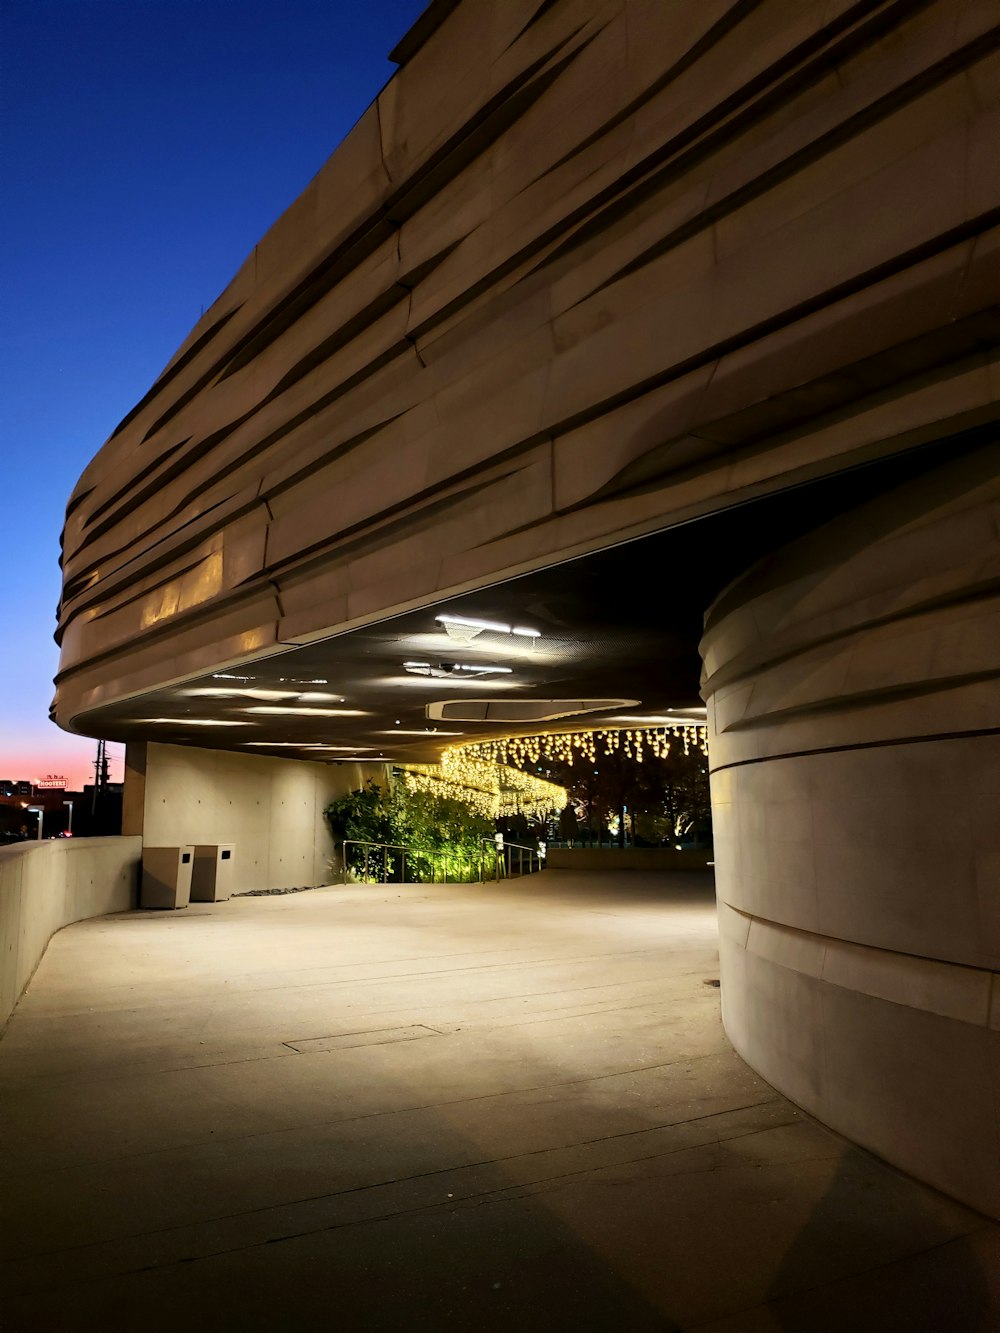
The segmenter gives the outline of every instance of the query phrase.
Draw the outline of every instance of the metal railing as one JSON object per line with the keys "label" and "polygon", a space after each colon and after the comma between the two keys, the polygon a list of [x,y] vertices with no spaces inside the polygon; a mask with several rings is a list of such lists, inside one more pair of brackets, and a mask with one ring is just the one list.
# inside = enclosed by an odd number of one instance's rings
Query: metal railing
{"label": "metal railing", "polygon": [[541,871],[545,864],[545,855],[539,846],[531,846],[504,842],[500,844],[495,844],[495,879],[520,877]]}
{"label": "metal railing", "polygon": [[[349,839],[342,842],[342,872],[345,882],[352,870],[366,883],[468,883],[519,877],[544,869],[544,853],[539,847],[483,840],[477,860],[471,865],[468,858],[449,851],[432,852],[420,851],[404,845],[375,843]],[[355,857],[348,849],[359,849]]]}

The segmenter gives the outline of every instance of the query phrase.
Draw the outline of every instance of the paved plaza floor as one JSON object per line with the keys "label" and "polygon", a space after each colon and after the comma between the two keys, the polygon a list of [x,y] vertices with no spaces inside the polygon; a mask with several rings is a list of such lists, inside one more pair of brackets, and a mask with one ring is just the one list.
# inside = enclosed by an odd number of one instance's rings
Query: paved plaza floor
{"label": "paved plaza floor", "polygon": [[753,1074],[729,1048],[720,1023],[713,889],[708,875],[577,875],[551,871],[510,885],[334,887],[289,896],[240,898],[174,913],[131,913],[73,925],[55,937],[0,1044],[0,1330],[429,1330],[593,1331],[956,1330],[1000,1328],[1000,1226],[909,1179],[815,1124]]}

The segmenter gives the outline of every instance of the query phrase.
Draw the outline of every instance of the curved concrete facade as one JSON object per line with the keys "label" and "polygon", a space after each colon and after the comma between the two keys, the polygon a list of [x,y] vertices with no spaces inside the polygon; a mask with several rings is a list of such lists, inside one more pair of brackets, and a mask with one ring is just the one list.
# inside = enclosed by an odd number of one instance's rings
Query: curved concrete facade
{"label": "curved concrete facade", "polygon": [[1000,489],[994,445],[833,522],[756,567],[724,593],[708,614],[703,648],[710,723],[724,1022],[736,1049],[774,1085],[821,1119],[898,1165],[994,1215],[1000,1214],[1000,1143],[996,1108],[1000,1085],[1000,645]]}
{"label": "curved concrete facade", "polygon": [[717,510],[995,420],[1000,191],[996,150],[1000,31],[994,6],[977,0],[674,0],[451,0],[432,4],[421,28],[396,53],[405,62],[314,181],[271,230],[83,474],[67,509],[56,720],[73,730],[101,729],[87,715],[113,701],[304,643]]}
{"label": "curved concrete facade", "polygon": [[[694,702],[700,609],[765,550],[779,551],[714,601],[704,640],[724,942],[724,1010],[732,1041],[757,1069],[821,1119],[962,1198],[1000,1214],[992,998],[1000,956],[997,821],[996,489],[1000,355],[1000,32],[995,2],[968,0],[436,0],[397,53],[402,66],[321,172],[268,234],[84,473],[67,508],[55,720],[73,731],[218,749],[247,744],[394,762],[393,738],[428,736],[426,700],[452,702],[454,655],[432,613],[439,606],[539,638],[517,658],[499,638],[490,649],[518,699],[634,699],[639,717]],[[642,624],[597,626],[572,610],[649,577],[640,553],[654,551],[667,575]],[[593,586],[569,603],[543,581],[558,562],[587,555],[592,567],[634,537],[636,568]],[[682,619],[669,582],[697,589],[688,659],[669,639]],[[624,685],[620,665],[654,626],[655,670]],[[420,693],[409,666],[448,675],[447,694]],[[227,695],[228,714],[197,715],[198,701]],[[669,661],[688,674],[654,698]],[[520,575],[494,606],[478,595]],[[851,509],[804,540],[806,525]],[[899,486],[944,455],[949,465]]]}

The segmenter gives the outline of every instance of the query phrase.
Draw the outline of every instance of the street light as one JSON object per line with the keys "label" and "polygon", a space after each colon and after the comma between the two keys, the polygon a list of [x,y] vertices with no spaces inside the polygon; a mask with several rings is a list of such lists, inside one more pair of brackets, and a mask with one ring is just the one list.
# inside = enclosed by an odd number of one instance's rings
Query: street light
{"label": "street light", "polygon": [[27,809],[29,813],[36,813],[38,816],[38,828],[36,840],[41,840],[42,836],[44,816],[44,807],[33,805],[27,805]]}

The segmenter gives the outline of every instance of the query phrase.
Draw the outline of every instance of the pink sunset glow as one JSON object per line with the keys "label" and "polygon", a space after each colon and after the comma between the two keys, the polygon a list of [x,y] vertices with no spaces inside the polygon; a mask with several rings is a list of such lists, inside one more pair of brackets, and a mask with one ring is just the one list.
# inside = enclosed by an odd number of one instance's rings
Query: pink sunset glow
{"label": "pink sunset glow", "polygon": [[[53,727],[53,736],[45,738],[45,743],[39,745],[37,736],[11,740],[7,737],[0,737],[0,778],[36,780],[50,774],[65,777],[67,788],[79,790],[87,783],[93,781],[93,764],[97,743],[87,738],[61,734]],[[121,782],[123,773],[124,745],[108,744],[110,779]]]}

